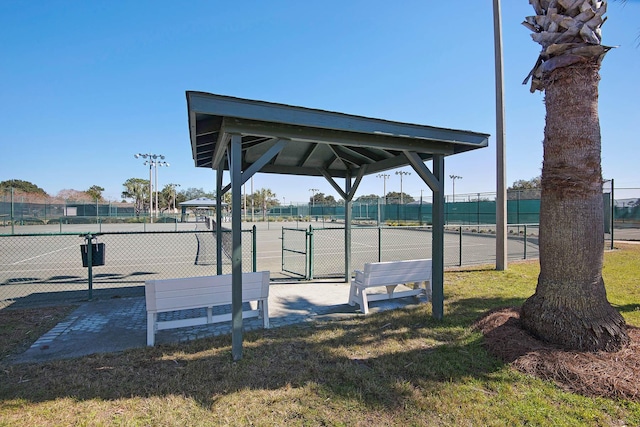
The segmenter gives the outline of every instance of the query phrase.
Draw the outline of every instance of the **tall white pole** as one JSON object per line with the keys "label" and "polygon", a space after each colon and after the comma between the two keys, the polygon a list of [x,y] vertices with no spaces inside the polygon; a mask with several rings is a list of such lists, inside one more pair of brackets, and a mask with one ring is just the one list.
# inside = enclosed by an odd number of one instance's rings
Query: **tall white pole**
{"label": "tall white pole", "polygon": [[455,203],[455,183],[456,179],[462,179],[462,177],[454,174],[449,175],[449,176],[452,180],[452,203]]}
{"label": "tall white pole", "polygon": [[153,162],[149,160],[149,192],[150,190],[149,199],[150,204],[149,207],[149,212],[150,222],[153,223],[153,195],[152,174]]}
{"label": "tall white pole", "polygon": [[502,45],[501,13],[500,0],[493,0],[494,15],[493,13],[494,22],[495,70],[496,112],[496,140],[497,174],[496,184],[497,188],[496,207],[496,270],[503,271],[507,269],[507,220],[506,167],[505,136],[504,111],[504,87],[503,78]]}
{"label": "tall white pole", "polygon": [[158,194],[158,165],[156,161],[154,161],[155,184],[155,201],[156,217],[159,217],[160,209],[159,211]]}

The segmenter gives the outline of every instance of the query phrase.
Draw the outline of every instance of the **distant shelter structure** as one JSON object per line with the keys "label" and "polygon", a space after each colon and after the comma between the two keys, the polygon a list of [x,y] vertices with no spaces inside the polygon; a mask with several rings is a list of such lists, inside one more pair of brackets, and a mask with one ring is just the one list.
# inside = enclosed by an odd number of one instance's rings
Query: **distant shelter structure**
{"label": "distant shelter structure", "polygon": [[221,202],[219,203],[215,200],[203,197],[179,203],[181,210],[181,221],[185,222],[189,220],[189,213],[187,210],[193,212],[196,223],[206,217],[215,217],[219,206],[223,211],[228,204]]}

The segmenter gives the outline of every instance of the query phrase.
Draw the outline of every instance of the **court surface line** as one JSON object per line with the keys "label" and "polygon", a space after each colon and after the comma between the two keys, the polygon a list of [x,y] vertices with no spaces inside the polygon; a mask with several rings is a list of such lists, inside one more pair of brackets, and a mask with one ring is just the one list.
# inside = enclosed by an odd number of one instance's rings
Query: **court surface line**
{"label": "court surface line", "polygon": [[42,254],[29,258],[14,262],[10,265],[15,265],[32,260],[49,255],[53,254],[70,249],[78,247],[75,245],[72,246],[70,246],[53,251]]}

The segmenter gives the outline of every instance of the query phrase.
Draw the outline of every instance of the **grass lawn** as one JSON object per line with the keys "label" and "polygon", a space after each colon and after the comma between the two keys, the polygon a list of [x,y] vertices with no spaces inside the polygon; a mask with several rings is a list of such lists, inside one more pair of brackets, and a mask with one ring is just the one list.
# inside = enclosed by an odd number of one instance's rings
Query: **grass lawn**
{"label": "grass lawn", "polygon": [[[37,365],[0,365],[0,425],[40,426],[51,425],[124,425],[129,426],[170,425],[298,425],[302,426],[463,425],[615,425],[640,425],[640,402],[588,397],[565,392],[549,382],[523,375],[489,355],[482,346],[483,336],[471,328],[472,323],[490,308],[519,305],[534,291],[539,268],[537,262],[511,264],[505,273],[484,269],[445,273],[445,320],[432,320],[430,304],[327,323],[314,323],[246,333],[243,361],[232,363],[230,337],[209,338],[188,343],[133,350],[118,354],[98,355]],[[640,245],[621,245],[619,250],[605,254],[604,276],[610,302],[621,311],[630,325],[640,326]],[[22,338],[5,339],[0,333],[0,356],[6,356],[25,344]],[[5,314],[12,310],[0,310],[0,323],[5,324]]]}

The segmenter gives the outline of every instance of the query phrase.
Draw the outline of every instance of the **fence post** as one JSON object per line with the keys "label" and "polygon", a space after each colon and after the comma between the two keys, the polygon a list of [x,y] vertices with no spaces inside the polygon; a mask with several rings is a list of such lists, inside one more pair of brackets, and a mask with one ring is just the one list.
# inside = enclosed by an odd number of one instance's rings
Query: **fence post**
{"label": "fence post", "polygon": [[380,226],[378,226],[378,262],[381,262],[382,260],[382,227]]}
{"label": "fence post", "polygon": [[11,210],[10,214],[11,218],[11,233],[12,235],[15,234],[14,227],[15,220],[14,219],[14,189],[15,188],[11,187],[11,193],[10,191],[11,199]]}
{"label": "fence post", "polygon": [[460,226],[459,229],[459,265],[461,268],[462,264],[462,234],[463,236],[462,230],[462,226]]}
{"label": "fence post", "polygon": [[312,280],[314,276],[314,244],[313,231],[313,227],[311,224],[307,233],[308,239],[307,238],[308,244],[308,264],[309,266],[308,271],[308,275],[307,280]]}
{"label": "fence post", "polygon": [[610,229],[611,245],[610,247],[612,251],[614,248],[614,236],[615,214],[615,209],[614,188],[614,179],[611,179],[611,197],[610,195],[611,203],[611,231]]}
{"label": "fence post", "polygon": [[93,249],[92,246],[92,238],[91,232],[85,236],[85,238],[87,245],[87,257],[88,279],[88,300],[92,300],[93,287],[93,283],[92,264],[93,263],[92,256]]}
{"label": "fence post", "polygon": [[255,223],[252,228],[252,271],[255,272],[257,271],[257,242],[256,231],[257,229]]}
{"label": "fence post", "polygon": [[527,226],[528,225],[524,224],[524,258],[526,261],[527,257]]}

